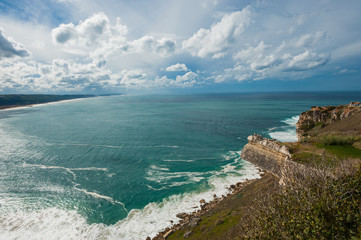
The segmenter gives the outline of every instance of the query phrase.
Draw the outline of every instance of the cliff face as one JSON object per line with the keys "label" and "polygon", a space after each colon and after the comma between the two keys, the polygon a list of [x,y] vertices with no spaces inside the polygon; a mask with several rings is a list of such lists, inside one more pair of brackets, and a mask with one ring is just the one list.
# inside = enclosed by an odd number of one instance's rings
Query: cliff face
{"label": "cliff face", "polygon": [[[288,148],[284,145],[278,141],[266,138],[256,134],[255,134],[248,137],[249,143],[245,145],[242,151],[241,158],[254,164],[278,177],[279,181],[279,184],[286,184],[290,180],[292,181],[296,175],[300,176],[303,175],[305,176],[317,170],[311,167],[307,167],[300,163],[296,162],[292,160],[292,156]],[[332,177],[332,175],[327,173],[328,176]]]}
{"label": "cliff face", "polygon": [[298,163],[291,161],[291,155],[287,147],[279,142],[275,140],[268,139],[256,134],[247,137],[249,143],[245,145],[242,151],[241,157],[245,160],[250,162],[275,175],[282,180],[284,169],[288,168],[286,166],[291,164],[293,165]]}
{"label": "cliff face", "polygon": [[315,126],[320,125],[323,127],[330,124],[338,121],[342,121],[348,119],[357,114],[361,113],[361,104],[357,102],[355,103],[353,102],[348,105],[342,105],[335,107],[336,106],[316,107],[318,106],[311,107],[310,111],[303,112],[300,116],[298,121],[296,125],[296,130],[299,141],[300,140],[307,136],[307,132],[315,127]]}

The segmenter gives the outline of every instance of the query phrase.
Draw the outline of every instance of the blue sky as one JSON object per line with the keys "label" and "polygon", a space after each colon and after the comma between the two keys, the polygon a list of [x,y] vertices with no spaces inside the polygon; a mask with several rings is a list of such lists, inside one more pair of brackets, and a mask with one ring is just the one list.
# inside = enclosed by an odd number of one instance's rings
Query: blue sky
{"label": "blue sky", "polygon": [[246,91],[361,90],[361,33],[360,29],[361,15],[361,0],[340,1],[334,0],[305,1],[219,0],[87,0],[0,0],[0,93],[93,93],[116,92],[149,92],[160,91],[167,92]]}

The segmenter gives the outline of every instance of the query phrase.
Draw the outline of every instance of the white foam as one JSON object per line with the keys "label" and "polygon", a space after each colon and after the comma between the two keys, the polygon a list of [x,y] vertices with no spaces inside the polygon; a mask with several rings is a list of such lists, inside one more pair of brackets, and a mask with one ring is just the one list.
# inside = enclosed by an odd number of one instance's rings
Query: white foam
{"label": "white foam", "polygon": [[179,159],[171,160],[172,159],[167,159],[162,161],[169,162],[194,162],[194,160]]}
{"label": "white foam", "polygon": [[268,130],[271,131],[268,133],[270,137],[279,141],[284,142],[294,142],[298,140],[297,138],[296,129],[296,124],[299,119],[299,116],[294,116],[281,121],[282,122],[288,125],[286,126],[278,127],[274,127]]}
{"label": "white foam", "polygon": [[292,126],[296,126],[297,121],[298,123],[299,117],[298,115],[297,115],[282,121],[283,122],[287,124]]}
{"label": "white foam", "polygon": [[278,131],[269,133],[270,137],[279,141],[284,142],[294,142],[298,140],[297,138],[296,131],[294,130],[289,130],[287,131]]}
{"label": "white foam", "polygon": [[150,168],[154,170],[161,171],[169,171],[169,168],[162,167],[155,165],[151,165]]}
{"label": "white foam", "polygon": [[219,196],[227,194],[230,191],[225,188],[232,184],[249,179],[253,179],[259,177],[256,167],[244,161],[244,169],[238,171],[237,174],[231,174],[227,176],[214,176],[208,181],[212,189],[202,192],[194,192],[176,195],[171,196],[158,203],[150,203],[142,209],[134,209],[130,211],[127,217],[113,225],[107,226],[103,224],[87,224],[85,219],[73,210],[64,210],[53,208],[30,212],[22,211],[4,214],[0,216],[0,239],[38,240],[47,239],[51,240],[56,239],[104,239],[111,240],[120,239],[133,240],[144,239],[148,236],[152,237],[160,231],[171,225],[170,220],[177,222],[176,214],[180,212],[191,212],[200,208],[199,200],[204,199],[207,201],[213,200],[213,194]]}
{"label": "white foam", "polygon": [[103,199],[109,202],[114,204],[118,204],[122,206],[126,212],[128,212],[127,208],[126,208],[124,203],[118,201],[111,198],[111,197],[103,195],[100,194],[95,192],[91,192],[85,189],[79,188],[77,187],[81,184],[75,184],[74,189],[75,189],[82,192],[95,198],[98,198]]}

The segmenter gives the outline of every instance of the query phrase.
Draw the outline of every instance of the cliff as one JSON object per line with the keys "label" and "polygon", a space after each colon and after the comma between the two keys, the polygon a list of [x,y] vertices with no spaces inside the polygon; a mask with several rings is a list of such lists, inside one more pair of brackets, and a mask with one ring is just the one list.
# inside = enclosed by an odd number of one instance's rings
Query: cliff
{"label": "cliff", "polygon": [[348,105],[343,105],[335,107],[312,107],[310,111],[302,113],[297,124],[297,131],[302,141],[290,143],[283,143],[254,134],[247,138],[249,142],[243,148],[241,157],[266,171],[262,178],[249,182],[231,185],[230,189],[236,189],[233,193],[202,205],[202,211],[180,216],[182,222],[158,234],[155,239],[291,239],[295,238],[304,239],[350,239],[355,236],[361,239],[360,213],[361,199],[361,146],[361,113],[361,103],[352,103]]}
{"label": "cliff", "polygon": [[[296,129],[297,135],[299,140],[303,140],[313,132],[309,132],[315,128],[319,129],[323,128],[333,123],[340,122],[349,119],[354,116],[361,114],[361,103],[357,102],[352,102],[348,105],[332,106],[321,107],[315,106],[311,107],[311,110],[304,112],[300,115],[299,119],[296,125]],[[329,129],[323,132],[329,132],[334,129]],[[347,129],[352,129],[352,127],[348,126]],[[343,126],[348,124],[342,123]]]}
{"label": "cliff", "polygon": [[271,139],[265,138],[258,134],[254,134],[247,138],[249,143],[245,145],[242,151],[241,158],[254,164],[278,177],[280,184],[284,184],[289,177],[293,175],[296,170],[298,174],[299,173],[304,173],[308,171],[312,171],[314,169],[309,168],[302,164],[296,162],[292,160],[292,156],[287,146],[278,141]]}
{"label": "cliff", "polygon": [[279,142],[275,140],[268,139],[256,134],[247,137],[249,143],[245,145],[242,151],[241,158],[254,164],[266,170],[279,177],[281,177],[282,167],[284,165],[288,162],[291,157],[291,155],[287,147]]}

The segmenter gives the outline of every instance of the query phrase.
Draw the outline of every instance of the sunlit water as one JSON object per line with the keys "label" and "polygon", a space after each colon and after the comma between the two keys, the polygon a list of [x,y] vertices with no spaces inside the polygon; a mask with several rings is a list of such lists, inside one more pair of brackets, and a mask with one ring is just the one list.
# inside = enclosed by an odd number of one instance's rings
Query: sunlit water
{"label": "sunlit water", "polygon": [[177,222],[176,213],[196,211],[200,199],[211,200],[214,194],[220,195],[228,193],[226,187],[237,182],[259,177],[257,168],[239,158],[248,135],[257,133],[283,141],[296,141],[295,126],[299,114],[314,105],[346,104],[353,100],[360,100],[360,93],[307,93],[297,94],[273,93],[269,94],[232,94],[153,96],[122,96],[100,97],[47,104],[12,110],[0,111],[0,239],[145,239],[170,225],[170,220]]}

